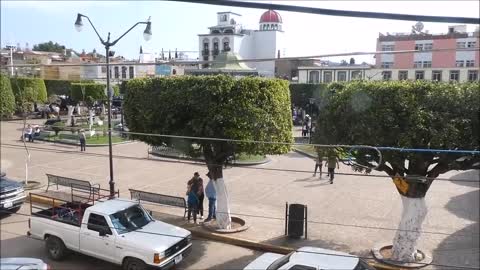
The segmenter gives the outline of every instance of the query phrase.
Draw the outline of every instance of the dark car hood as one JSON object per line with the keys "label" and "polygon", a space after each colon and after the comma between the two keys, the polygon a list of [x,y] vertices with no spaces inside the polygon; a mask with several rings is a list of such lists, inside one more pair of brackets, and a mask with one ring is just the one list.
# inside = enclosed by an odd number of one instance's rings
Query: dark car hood
{"label": "dark car hood", "polygon": [[0,184],[0,192],[6,192],[4,191],[14,190],[23,187],[23,185],[17,181],[11,180],[5,177],[1,177]]}

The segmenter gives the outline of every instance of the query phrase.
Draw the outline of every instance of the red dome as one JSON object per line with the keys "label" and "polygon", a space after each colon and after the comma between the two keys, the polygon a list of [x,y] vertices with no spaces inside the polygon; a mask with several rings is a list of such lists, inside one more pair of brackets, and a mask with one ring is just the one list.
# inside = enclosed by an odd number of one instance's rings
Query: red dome
{"label": "red dome", "polygon": [[260,19],[260,23],[282,23],[282,19],[279,13],[273,10],[269,10],[265,12],[264,12]]}

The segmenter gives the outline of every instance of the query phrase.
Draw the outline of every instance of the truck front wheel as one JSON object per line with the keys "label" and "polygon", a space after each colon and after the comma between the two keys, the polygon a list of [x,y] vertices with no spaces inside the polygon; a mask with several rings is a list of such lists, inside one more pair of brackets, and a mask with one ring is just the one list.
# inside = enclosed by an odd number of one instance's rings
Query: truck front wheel
{"label": "truck front wheel", "polygon": [[147,269],[147,265],[141,260],[134,258],[126,258],[123,263],[123,265],[122,265],[124,270],[145,270]]}
{"label": "truck front wheel", "polygon": [[58,261],[62,260],[65,256],[67,252],[67,249],[64,244],[62,240],[57,237],[53,236],[49,236],[46,240],[46,246],[49,257],[54,260]]}

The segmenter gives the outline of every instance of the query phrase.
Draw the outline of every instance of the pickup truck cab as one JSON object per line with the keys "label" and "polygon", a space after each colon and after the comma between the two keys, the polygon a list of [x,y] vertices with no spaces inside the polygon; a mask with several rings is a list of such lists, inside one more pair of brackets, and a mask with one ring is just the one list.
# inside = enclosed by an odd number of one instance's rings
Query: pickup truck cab
{"label": "pickup truck cab", "polygon": [[95,203],[95,205],[75,203],[70,202],[34,213],[30,220],[30,230],[28,234],[35,238],[46,241],[46,248],[50,257],[55,260],[62,260],[69,251],[77,252],[117,264],[128,270],[139,270],[153,267],[162,269],[169,268],[179,263],[191,248],[191,233],[186,230],[154,219],[138,202],[118,198]]}

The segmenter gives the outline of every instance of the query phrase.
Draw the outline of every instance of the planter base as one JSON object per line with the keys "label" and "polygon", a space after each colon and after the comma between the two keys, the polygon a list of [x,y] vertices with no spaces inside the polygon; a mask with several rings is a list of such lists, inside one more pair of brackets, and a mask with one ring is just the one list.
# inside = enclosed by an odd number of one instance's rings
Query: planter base
{"label": "planter base", "polygon": [[372,249],[372,253],[375,259],[380,262],[388,265],[399,266],[405,268],[421,268],[429,265],[432,261],[432,256],[428,253],[424,251],[418,250],[419,256],[418,260],[416,262],[404,263],[399,262],[390,260],[392,253],[392,244],[381,244]]}
{"label": "planter base", "polygon": [[36,189],[42,186],[42,183],[35,181],[28,181],[28,184],[24,185],[24,189],[27,190],[31,190]]}
{"label": "planter base", "polygon": [[202,223],[202,226],[208,230],[213,232],[225,234],[235,233],[247,230],[250,226],[246,223],[246,221],[240,218],[236,217],[231,217],[232,224],[232,228],[230,229],[218,229],[216,221],[206,222],[208,223]]}

